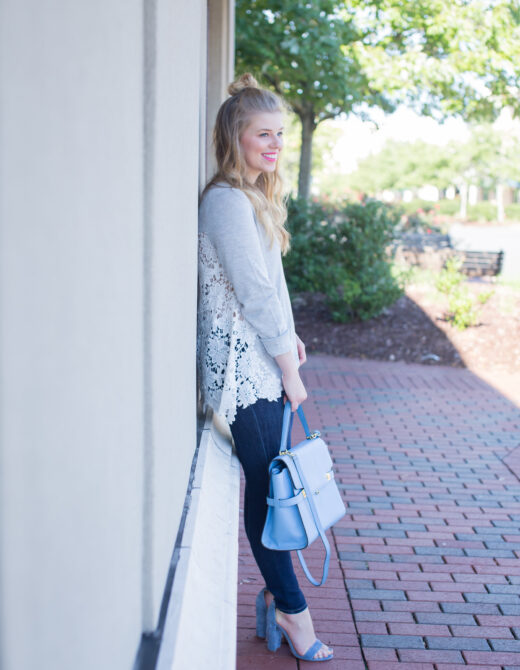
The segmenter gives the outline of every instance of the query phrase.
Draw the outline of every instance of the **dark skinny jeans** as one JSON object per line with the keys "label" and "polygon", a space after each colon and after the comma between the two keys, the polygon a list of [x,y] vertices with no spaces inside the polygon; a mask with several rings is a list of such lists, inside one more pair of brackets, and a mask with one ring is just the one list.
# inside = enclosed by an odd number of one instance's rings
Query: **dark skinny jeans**
{"label": "dark skinny jeans", "polygon": [[235,444],[237,455],[243,469],[246,482],[244,496],[244,522],[246,533],[255,559],[268,589],[274,596],[277,609],[290,614],[301,612],[307,607],[303,594],[299,587],[292,563],[290,552],[270,550],[261,545],[261,537],[267,511],[266,497],[269,489],[268,467],[270,462],[279,452],[284,405],[282,397],[275,401],[261,399],[246,408],[237,408],[236,418],[230,427]]}

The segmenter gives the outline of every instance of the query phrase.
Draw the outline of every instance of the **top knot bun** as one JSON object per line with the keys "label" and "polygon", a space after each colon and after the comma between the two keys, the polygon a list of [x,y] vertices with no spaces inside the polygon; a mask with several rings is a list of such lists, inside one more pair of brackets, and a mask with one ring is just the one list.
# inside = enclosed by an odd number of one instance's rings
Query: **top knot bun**
{"label": "top knot bun", "polygon": [[229,85],[228,90],[229,95],[233,96],[240,92],[246,88],[254,88],[258,89],[259,87],[258,83],[251,73],[244,73],[241,77]]}

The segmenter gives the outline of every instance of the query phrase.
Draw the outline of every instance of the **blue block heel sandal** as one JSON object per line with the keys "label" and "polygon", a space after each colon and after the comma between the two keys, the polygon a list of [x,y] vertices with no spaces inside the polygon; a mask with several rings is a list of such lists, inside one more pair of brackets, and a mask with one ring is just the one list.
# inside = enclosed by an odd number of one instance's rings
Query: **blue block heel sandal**
{"label": "blue block heel sandal", "polygon": [[300,660],[311,661],[327,661],[333,659],[333,653],[325,657],[314,658],[314,656],[320,649],[324,645],[318,638],[311,646],[303,656],[296,652],[291,639],[283,627],[276,622],[275,611],[275,605],[273,600],[267,611],[267,624],[266,628],[267,642],[268,650],[275,651],[280,647],[282,639],[282,635],[286,638],[293,656]]}
{"label": "blue block heel sandal", "polygon": [[265,600],[265,594],[268,590],[265,588],[261,589],[256,598],[256,633],[257,637],[264,639],[266,638],[266,624],[267,608]]}

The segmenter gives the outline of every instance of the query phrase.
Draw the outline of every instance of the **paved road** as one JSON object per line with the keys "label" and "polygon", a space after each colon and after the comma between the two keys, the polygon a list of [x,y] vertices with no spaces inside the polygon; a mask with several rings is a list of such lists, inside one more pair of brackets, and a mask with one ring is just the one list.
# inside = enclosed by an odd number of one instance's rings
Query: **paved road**
{"label": "paved road", "polygon": [[[371,361],[366,362],[314,355],[301,370],[310,396],[305,406],[311,428],[319,428],[330,446],[338,482],[349,511],[330,534],[333,553],[329,582],[319,589],[310,586],[297,568],[321,640],[335,647],[335,659],[322,667],[331,670],[519,670],[520,659],[520,408],[468,370]],[[272,654],[254,633],[254,598],[263,584],[241,530],[239,557],[237,669],[296,670],[314,666],[296,662],[285,645]],[[321,551],[316,542],[306,553],[315,572],[319,570]]]}
{"label": "paved road", "polygon": [[504,261],[502,274],[505,278],[520,279],[520,224],[514,224],[505,226],[465,225],[458,223],[451,225],[449,232],[453,246],[457,249],[483,251],[504,251]]}

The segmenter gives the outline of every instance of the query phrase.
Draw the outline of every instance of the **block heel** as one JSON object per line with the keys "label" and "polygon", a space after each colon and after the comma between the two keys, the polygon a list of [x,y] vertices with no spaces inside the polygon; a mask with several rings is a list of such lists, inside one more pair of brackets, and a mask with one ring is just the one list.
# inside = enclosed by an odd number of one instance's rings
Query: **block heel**
{"label": "block heel", "polygon": [[264,639],[266,638],[266,627],[267,607],[265,601],[265,594],[268,590],[264,587],[258,594],[256,598],[256,633],[257,637]]}
{"label": "block heel", "polygon": [[281,645],[281,630],[276,622],[275,615],[275,605],[273,601],[267,610],[266,633],[268,650],[275,652]]}

